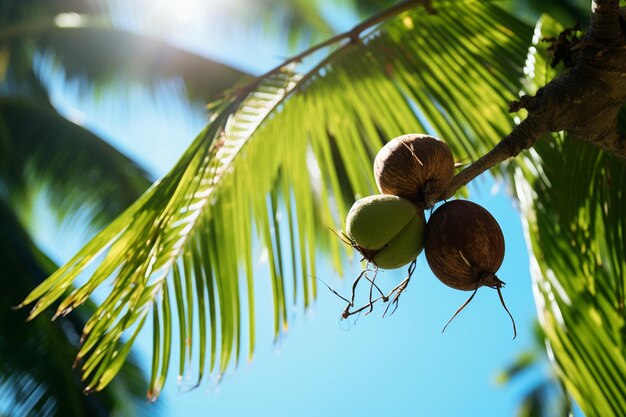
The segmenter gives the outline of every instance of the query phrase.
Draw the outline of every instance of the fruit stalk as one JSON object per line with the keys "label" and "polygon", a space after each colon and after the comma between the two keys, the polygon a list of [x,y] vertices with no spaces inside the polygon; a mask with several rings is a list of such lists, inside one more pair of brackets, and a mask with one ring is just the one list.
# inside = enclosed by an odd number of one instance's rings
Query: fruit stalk
{"label": "fruit stalk", "polygon": [[436,201],[447,200],[455,194],[457,190],[487,170],[492,168],[504,161],[519,154],[520,152],[533,146],[539,137],[547,131],[545,125],[542,121],[532,117],[528,117],[513,129],[510,134],[501,141],[487,153],[455,175],[443,192],[433,199]]}

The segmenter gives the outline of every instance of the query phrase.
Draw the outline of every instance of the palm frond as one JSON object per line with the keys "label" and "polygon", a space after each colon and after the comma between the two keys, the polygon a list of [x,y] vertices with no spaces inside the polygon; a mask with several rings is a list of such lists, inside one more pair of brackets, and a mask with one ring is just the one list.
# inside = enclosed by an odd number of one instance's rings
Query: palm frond
{"label": "palm frond", "polygon": [[166,42],[115,28],[112,23],[109,8],[103,3],[75,0],[48,2],[25,0],[6,4],[0,9],[0,43],[3,53],[9,56],[8,76],[1,89],[3,93],[40,98],[46,98],[45,87],[40,85],[39,74],[34,71],[46,71],[50,63],[57,64],[66,78],[83,88],[93,88],[100,90],[105,87],[133,84],[154,88],[161,81],[182,81],[191,99],[206,103],[248,76],[245,72],[176,47]]}
{"label": "palm frond", "polygon": [[566,139],[556,138],[554,143],[536,146],[545,175],[519,190],[527,204],[522,207],[530,221],[528,225],[537,269],[533,270],[540,316],[551,346],[559,373],[567,388],[588,416],[621,415],[626,409],[624,400],[626,367],[624,339],[620,336],[624,326],[624,272],[626,268],[626,259],[623,237],[625,228],[626,208],[623,203],[621,185],[626,178],[626,168],[621,161],[616,161],[596,150]]}
{"label": "palm frond", "polygon": [[523,352],[515,358],[514,362],[510,364],[502,371],[498,374],[497,379],[498,383],[503,384],[508,383],[516,378],[530,369],[540,361],[540,358],[536,352],[531,350]]}
{"label": "palm frond", "polygon": [[212,101],[224,91],[250,77],[246,72],[171,45],[164,41],[103,25],[87,25],[80,27],[55,28],[38,33],[36,39],[36,48],[54,59],[63,70],[65,77],[70,81],[78,82],[84,87],[94,87],[99,88],[119,82],[126,84],[139,84],[153,89],[162,80],[183,80],[186,94],[193,100],[198,100],[203,104]]}
{"label": "palm frond", "polygon": [[92,313],[95,308],[89,304],[53,323],[44,314],[30,323],[25,322],[25,313],[11,308],[57,267],[48,258],[36,248],[4,200],[0,198],[0,262],[3,268],[0,278],[0,375],[0,414],[14,416],[108,416],[117,412],[128,416],[137,415],[141,410],[141,402],[147,381],[134,360],[129,361],[121,373],[121,377],[104,391],[93,397],[83,396],[79,374],[70,367],[77,352],[77,344],[80,332],[85,322],[82,316]]}
{"label": "palm frond", "polygon": [[26,45],[16,43],[10,47],[3,45],[2,49],[3,69],[0,79],[3,81],[0,84],[0,93],[4,96],[19,96],[28,97],[43,103],[49,103],[50,101],[47,89],[33,67],[32,58],[31,53]]}
{"label": "palm frond", "polygon": [[104,224],[108,222],[138,198],[151,184],[148,174],[128,158],[91,132],[65,119],[49,106],[38,104],[30,100],[0,98],[0,141],[8,158],[0,160],[0,181],[9,192],[14,204],[23,210],[28,207],[29,199],[39,187],[43,187],[60,217],[65,217],[82,209],[91,211],[94,224]]}
{"label": "palm frond", "polygon": [[587,27],[589,22],[590,14],[589,15],[590,1],[586,0],[573,0],[554,2],[546,2],[542,0],[504,0],[503,7],[509,10],[516,10],[519,17],[531,24],[535,24],[540,19],[542,15],[547,14],[556,21],[560,22],[566,27],[570,27],[578,23],[583,27]]}
{"label": "palm frond", "polygon": [[31,18],[35,16],[40,16],[44,15],[51,16],[61,13],[97,14],[101,15],[107,13],[107,6],[101,2],[88,0],[57,0],[53,2],[49,2],[38,0],[23,0],[16,2],[5,2],[0,10],[0,19],[4,22],[14,22]]}
{"label": "palm frond", "polygon": [[[563,385],[554,372],[551,370],[547,372],[541,372],[542,376],[528,387],[521,400],[517,413],[517,417],[547,417],[551,416],[568,417],[572,412],[572,405]],[[522,351],[497,377],[497,383],[502,384],[511,384],[526,377],[532,372],[536,372],[548,363],[548,359],[545,349],[545,334],[539,323],[535,322],[534,329],[535,345],[533,349]]]}
{"label": "palm frond", "polygon": [[623,203],[621,185],[626,178],[626,168],[621,161],[616,161],[596,150],[559,137],[554,143],[536,146],[545,175],[518,190],[526,204],[522,208],[529,219],[528,225],[537,269],[533,270],[540,316],[551,346],[559,373],[567,388],[588,416],[621,415],[626,409],[624,376],[626,372],[625,347],[621,333],[624,327],[624,273],[626,266],[623,237],[625,228],[626,208]]}
{"label": "palm frond", "polygon": [[[459,159],[472,159],[490,147],[511,128],[506,102],[515,96],[528,42],[533,30],[496,6],[482,2],[441,2],[435,2],[436,15],[420,7],[389,20],[358,42],[345,42],[302,76],[286,65],[216,106],[214,118],[168,174],[67,263],[27,297],[23,304],[37,302],[31,313],[32,318],[63,297],[56,315],[63,315],[82,303],[98,286],[110,281],[112,290],[85,327],[79,359],[90,389],[99,390],[113,378],[136,334],[150,315],[154,324],[154,357],[150,395],[157,396],[165,378],[173,339],[177,339],[181,360],[178,373],[183,374],[191,358],[198,358],[198,382],[207,368],[220,374],[239,358],[244,340],[241,332],[248,331],[248,356],[253,355],[255,323],[253,280],[255,235],[265,250],[274,296],[274,332],[277,337],[287,325],[287,302],[309,305],[316,292],[315,272],[318,248],[324,248],[340,271],[341,243],[326,229],[339,228],[353,197],[375,192],[371,163],[374,155],[386,139],[412,131],[429,131],[447,139]],[[74,281],[89,270],[90,279],[68,295]],[[178,317],[178,339],[173,331],[174,310]],[[247,297],[249,308],[245,313],[241,297]],[[464,82],[450,82],[460,77]]]}
{"label": "palm frond", "polygon": [[[623,333],[625,323],[624,298],[626,263],[626,208],[623,185],[626,180],[626,165],[596,149],[558,134],[535,145],[532,159],[528,158],[516,168],[516,185],[522,211],[526,217],[529,240],[533,252],[532,271],[540,319],[545,330],[559,375],[567,389],[587,416],[618,416],[626,413],[626,350]],[[549,76],[545,48],[537,44],[533,50],[532,62],[537,70],[536,76]],[[544,35],[552,36],[561,29],[552,20],[544,19],[542,25]]]}
{"label": "palm frond", "polygon": [[[277,32],[277,39],[286,39],[290,47],[315,43],[335,34],[332,26],[327,17],[324,15],[321,2],[317,1],[295,0],[287,2],[278,0],[265,0],[252,3],[246,8],[247,22],[246,26],[253,28],[262,22],[265,33]],[[263,19],[258,18],[263,15]]]}
{"label": "palm frond", "polygon": [[116,83],[135,84],[151,87],[164,80],[181,80],[184,84],[189,97],[196,100],[201,100],[203,104],[214,99],[227,89],[248,77],[245,72],[173,46],[163,41],[113,27],[102,18],[72,14],[69,22],[64,23],[63,16],[37,18],[30,21],[18,22],[0,31],[0,44],[7,44],[12,49],[18,49],[27,46],[31,56],[31,66],[34,54],[46,57],[61,68],[66,79],[78,83],[82,88],[93,87],[99,89]]}

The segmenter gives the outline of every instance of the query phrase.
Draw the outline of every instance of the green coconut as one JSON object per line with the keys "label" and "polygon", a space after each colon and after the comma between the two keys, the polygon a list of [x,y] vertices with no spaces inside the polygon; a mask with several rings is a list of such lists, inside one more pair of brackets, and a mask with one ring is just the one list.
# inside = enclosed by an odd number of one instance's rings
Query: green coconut
{"label": "green coconut", "polygon": [[354,203],[348,214],[346,221],[346,233],[367,260],[384,269],[392,269],[401,267],[413,261],[423,249],[423,237],[425,222],[423,211],[406,199],[392,195],[373,195],[361,199]]}

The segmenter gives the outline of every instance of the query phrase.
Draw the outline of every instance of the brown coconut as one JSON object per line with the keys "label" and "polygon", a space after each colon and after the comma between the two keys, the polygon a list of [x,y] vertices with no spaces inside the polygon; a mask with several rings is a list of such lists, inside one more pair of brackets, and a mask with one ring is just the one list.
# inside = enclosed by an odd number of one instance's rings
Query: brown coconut
{"label": "brown coconut", "polygon": [[489,212],[478,204],[465,200],[454,200],[441,205],[431,216],[426,227],[425,244],[425,252],[427,261],[434,274],[445,284],[453,288],[461,290],[473,290],[481,286],[496,286],[497,281],[495,274],[503,262],[505,250],[504,236],[497,222]]}
{"label": "brown coconut", "polygon": [[516,333],[515,322],[504,302],[500,289],[505,284],[495,275],[503,262],[505,251],[505,245],[503,233],[497,222],[489,212],[478,204],[464,200],[454,200],[441,205],[430,217],[426,227],[424,249],[428,265],[436,277],[446,285],[456,289],[474,292],[466,302],[455,314],[452,319],[471,301],[478,288],[485,286],[495,288],[498,292],[502,305],[511,318],[515,337]]}
{"label": "brown coconut", "polygon": [[408,134],[391,139],[378,153],[374,162],[374,173],[378,187],[381,193],[395,195],[409,200],[423,208],[432,207],[435,198],[443,191],[454,175],[454,160],[450,148],[442,141],[434,137],[423,134]]}

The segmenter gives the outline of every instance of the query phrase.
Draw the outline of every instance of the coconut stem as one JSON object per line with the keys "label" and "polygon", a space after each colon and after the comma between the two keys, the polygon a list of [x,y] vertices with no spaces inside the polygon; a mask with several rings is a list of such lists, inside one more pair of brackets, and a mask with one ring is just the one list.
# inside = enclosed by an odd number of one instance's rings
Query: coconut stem
{"label": "coconut stem", "polygon": [[467,300],[455,313],[448,321],[444,327],[443,326],[442,333],[443,333],[452,320],[469,304],[474,297],[477,292],[478,288],[478,285],[472,294]]}
{"label": "coconut stem", "polygon": [[[384,303],[391,302],[385,310],[383,317],[386,315],[391,305],[395,305],[391,313],[392,315],[398,305],[399,298],[408,285],[409,282],[416,268],[416,259],[409,265],[407,277],[387,294],[383,294],[380,288],[365,274],[372,269],[367,269],[361,273],[353,285],[352,294],[352,299],[348,300],[329,287],[332,292],[348,303],[341,315],[341,319],[345,319],[352,315],[360,313],[367,309],[371,309],[367,314],[373,311],[373,307],[376,302],[381,301]],[[349,310],[355,305],[354,300],[357,283],[364,276],[372,285],[370,288],[370,299],[368,303],[354,310]],[[377,298],[373,299],[373,292],[374,286],[381,295]],[[376,274],[377,269],[373,270]]]}
{"label": "coconut stem", "polygon": [[[424,7],[428,13],[434,14],[435,12],[430,0],[405,0],[394,5],[374,15],[355,26],[349,30],[331,37],[288,59],[265,73],[254,78],[247,84],[236,90],[236,94],[240,97],[244,97],[256,89],[261,82],[272,75],[284,71],[289,65],[302,62],[302,60],[312,55],[319,50],[337,45],[339,45],[335,51],[328,56],[334,56],[336,52],[341,51],[348,46],[361,44],[363,33],[369,29],[412,9],[420,5]],[[328,57],[315,66],[313,70],[308,72],[300,83],[309,78],[329,62]]]}
{"label": "coconut stem", "polygon": [[498,293],[501,303],[505,310],[508,314],[512,322],[514,333],[513,341],[515,339],[517,334],[516,329],[516,325],[513,317],[506,305],[500,289],[502,287],[497,285],[496,289]]}
{"label": "coconut stem", "polygon": [[505,286],[505,282],[501,280],[494,274],[488,274],[483,277],[482,281],[482,285],[488,286],[497,290],[501,303],[505,310],[508,314],[512,322],[514,333],[513,341],[515,339],[517,334],[516,329],[516,325],[512,315],[506,305],[503,296],[501,292],[501,288]]}
{"label": "coconut stem", "polygon": [[499,298],[503,307],[508,314],[512,322],[514,334],[513,341],[516,337],[517,333],[516,329],[516,325],[513,317],[506,305],[502,294],[501,289],[505,283],[498,278],[493,274],[489,274],[481,280],[471,295],[467,300],[455,313],[448,321],[442,330],[442,334],[446,329],[447,327],[452,321],[472,300],[477,292],[478,288],[483,285],[489,287],[494,288],[498,291]]}
{"label": "coconut stem", "polygon": [[544,122],[533,117],[528,117],[513,129],[509,135],[507,136],[492,149],[480,158],[455,175],[442,193],[436,197],[427,195],[426,200],[431,200],[436,201],[447,200],[455,194],[457,190],[487,170],[512,157],[517,156],[520,152],[533,146],[539,137],[548,130]]}

